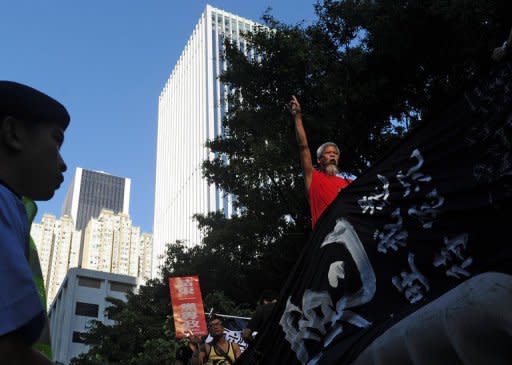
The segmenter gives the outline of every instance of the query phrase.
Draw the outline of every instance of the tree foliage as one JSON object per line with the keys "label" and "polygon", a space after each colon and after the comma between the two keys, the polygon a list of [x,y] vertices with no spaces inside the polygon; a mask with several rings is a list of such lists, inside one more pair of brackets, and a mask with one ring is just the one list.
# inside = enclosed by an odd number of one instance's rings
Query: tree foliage
{"label": "tree foliage", "polygon": [[173,335],[173,326],[169,303],[169,292],[164,283],[160,281],[154,280],[141,287],[137,294],[127,293],[127,302],[113,298],[107,298],[112,305],[106,310],[106,316],[113,321],[115,325],[106,325],[99,321],[93,321],[89,332],[84,335],[86,343],[91,346],[90,351],[73,360],[72,364],[92,365],[97,364],[170,364],[174,357],[174,351],[177,345]]}

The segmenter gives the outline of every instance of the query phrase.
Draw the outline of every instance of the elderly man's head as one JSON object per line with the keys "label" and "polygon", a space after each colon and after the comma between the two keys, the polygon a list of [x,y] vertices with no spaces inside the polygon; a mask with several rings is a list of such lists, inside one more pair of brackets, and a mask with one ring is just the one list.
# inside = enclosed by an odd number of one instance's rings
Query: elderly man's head
{"label": "elderly man's head", "polygon": [[335,143],[331,142],[326,142],[320,146],[317,150],[317,161],[322,171],[329,175],[335,175],[339,172],[338,168],[338,164],[340,155],[340,151],[338,147]]}

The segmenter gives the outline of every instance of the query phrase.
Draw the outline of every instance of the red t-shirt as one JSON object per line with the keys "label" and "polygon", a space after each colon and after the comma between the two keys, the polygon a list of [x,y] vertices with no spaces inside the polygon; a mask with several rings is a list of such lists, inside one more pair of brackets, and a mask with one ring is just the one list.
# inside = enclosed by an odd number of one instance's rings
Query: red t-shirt
{"label": "red t-shirt", "polygon": [[312,180],[309,191],[309,202],[311,211],[312,223],[312,227],[314,228],[318,219],[324,211],[333,201],[341,190],[347,187],[353,180],[343,178],[336,176],[332,176],[317,170],[313,170]]}

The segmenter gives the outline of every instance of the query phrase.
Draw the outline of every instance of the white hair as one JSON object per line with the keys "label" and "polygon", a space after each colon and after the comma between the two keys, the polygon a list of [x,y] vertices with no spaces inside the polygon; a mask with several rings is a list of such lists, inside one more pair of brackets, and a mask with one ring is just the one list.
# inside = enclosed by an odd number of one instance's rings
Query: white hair
{"label": "white hair", "polygon": [[334,146],[337,152],[339,156],[340,155],[340,151],[338,146],[333,142],[325,142],[319,147],[318,148],[316,152],[317,156],[317,159],[321,159],[322,155],[324,151],[328,146]]}

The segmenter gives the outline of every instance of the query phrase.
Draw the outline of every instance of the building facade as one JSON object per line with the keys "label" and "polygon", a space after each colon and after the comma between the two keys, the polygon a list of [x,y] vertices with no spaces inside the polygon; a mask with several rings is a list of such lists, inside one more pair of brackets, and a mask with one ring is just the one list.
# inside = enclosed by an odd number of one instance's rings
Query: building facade
{"label": "building facade", "polygon": [[222,120],[229,106],[226,100],[227,87],[220,82],[218,76],[227,68],[223,57],[224,39],[228,37],[247,53],[247,45],[242,36],[243,32],[254,28],[256,23],[207,5],[171,74],[159,98],[156,172],[154,220],[153,232],[154,240],[153,274],[156,275],[158,268],[162,263],[166,244],[180,241],[192,246],[201,242],[202,236],[193,217],[194,214],[221,211],[228,217],[232,215],[232,198],[213,185],[209,185],[202,175],[201,167],[203,162],[215,156],[205,147],[205,142],[223,134]]}
{"label": "building facade", "polygon": [[144,282],[150,278],[148,271],[151,266],[152,250],[152,236],[148,232],[141,235],[140,227],[133,226],[130,218],[127,214],[121,213],[116,214],[111,210],[103,209],[97,218],[91,218],[84,232],[83,249],[83,253],[81,263],[81,267],[93,270],[115,273],[138,277]]}
{"label": "building facade", "polygon": [[69,364],[71,359],[82,353],[87,352],[89,347],[84,342],[82,334],[88,331],[91,320],[97,320],[110,326],[115,323],[107,317],[105,310],[111,305],[105,298],[110,297],[126,300],[126,293],[135,290],[139,285],[137,278],[129,276],[76,268],[70,269],[49,309],[48,317],[52,339],[53,361],[60,364]]}
{"label": "building facade", "polygon": [[[133,226],[130,218],[127,214],[121,213],[116,214],[112,211],[103,209],[98,218],[91,218],[85,230],[81,232],[74,229],[74,222],[67,214],[59,219],[52,215],[44,214],[40,224],[34,223],[31,229],[31,235],[37,247],[47,295],[47,304],[50,305],[58,291],[69,269],[79,267],[94,270],[138,277],[142,284],[151,278],[152,246],[152,235],[148,233],[140,233],[140,227]],[[78,259],[81,246],[82,258]]]}
{"label": "building facade", "polygon": [[47,296],[47,305],[50,305],[56,294],[67,273],[70,268],[78,267],[79,253],[80,248],[81,232],[74,229],[74,223],[70,216],[65,215],[58,220],[54,215],[44,214],[40,224],[32,224],[31,231],[31,235],[37,248]]}
{"label": "building facade", "polygon": [[71,217],[75,223],[75,229],[83,231],[91,218],[97,218],[102,209],[109,209],[117,213],[121,212],[129,215],[129,204],[131,180],[127,178],[115,176],[104,172],[88,170],[78,167],[75,171],[71,184],[67,192],[65,200],[62,209],[62,216],[67,215]]}
{"label": "building facade", "polygon": [[137,276],[141,278],[144,282],[152,278],[152,270],[153,248],[153,235],[149,233],[142,233],[140,239],[141,243],[140,243],[139,264],[139,271]]}

